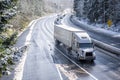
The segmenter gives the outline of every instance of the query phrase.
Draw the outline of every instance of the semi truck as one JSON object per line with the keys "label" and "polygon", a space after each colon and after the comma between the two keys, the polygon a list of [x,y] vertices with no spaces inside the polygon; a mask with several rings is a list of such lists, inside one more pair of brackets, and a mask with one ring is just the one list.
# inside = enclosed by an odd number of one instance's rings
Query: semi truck
{"label": "semi truck", "polygon": [[55,44],[58,45],[61,43],[65,46],[66,49],[68,54],[72,54],[73,56],[79,60],[89,60],[94,61],[96,57],[95,58],[95,54],[92,41],[90,37],[87,33],[87,32],[81,29],[76,28],[67,26],[65,25],[56,25],[55,23],[54,28],[54,34]]}

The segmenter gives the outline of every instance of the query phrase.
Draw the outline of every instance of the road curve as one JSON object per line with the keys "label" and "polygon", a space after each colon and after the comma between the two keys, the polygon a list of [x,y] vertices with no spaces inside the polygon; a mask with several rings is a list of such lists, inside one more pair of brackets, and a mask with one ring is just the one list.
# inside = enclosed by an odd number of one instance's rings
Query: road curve
{"label": "road curve", "polygon": [[[96,60],[94,61],[94,64],[93,63],[92,64],[88,62],[83,63],[79,62],[79,61],[75,60],[76,63],[78,63],[83,68],[88,71],[90,74],[97,78],[98,80],[119,80],[120,79],[119,74],[120,74],[120,69],[119,66],[120,66],[120,63],[119,60],[115,59],[112,57],[111,56],[107,55],[104,52],[101,52],[102,51],[96,50],[96,57],[97,57]],[[51,34],[53,36],[52,31],[51,31],[51,33],[50,33],[50,30],[52,30],[53,28],[51,29],[51,27],[54,27],[52,26],[50,27],[50,26],[47,26],[45,27],[46,28],[46,30],[49,30],[47,31],[48,32],[48,34]],[[46,24],[49,25],[50,23],[54,23],[52,22],[53,18],[49,18],[49,19],[47,19],[47,23]],[[65,51],[64,48],[60,47],[58,49],[60,49],[62,52],[65,53]],[[59,58],[62,58],[58,56],[58,58],[55,59],[54,61],[59,61],[60,63],[61,59],[59,59]],[[65,62],[66,60],[63,59],[62,62],[67,63]],[[58,54],[59,52],[57,52],[53,54]],[[90,77],[88,78],[88,80],[90,80]],[[81,77],[78,77],[79,80]],[[77,75],[81,73],[76,74]],[[55,55],[53,57],[57,55]],[[73,59],[74,60],[74,58]],[[103,76],[101,77],[101,76]],[[69,24],[70,25],[70,24]],[[46,27],[47,27],[47,28]],[[69,64],[69,63],[68,63]],[[87,79],[86,79],[87,80]]]}
{"label": "road curve", "polygon": [[[70,56],[67,56],[70,58],[75,62],[81,67],[84,69],[85,69],[85,71],[81,70],[82,69],[78,67],[61,54],[59,51],[60,50],[60,51],[66,55],[66,52],[63,46],[54,46],[54,40],[53,36],[54,28],[54,21],[56,17],[56,16],[51,15],[37,21],[34,28],[30,42],[31,43],[26,60],[23,73],[23,80],[59,80],[63,79],[64,80],[96,80],[94,79],[101,80],[120,80],[120,75],[119,77],[120,71],[120,61],[117,60],[110,56],[109,56],[98,50],[96,50],[96,57],[97,57],[94,63],[77,61],[77,60]],[[49,66],[50,63],[53,66]],[[95,78],[91,77],[94,76]],[[93,76],[90,76],[91,75]]]}

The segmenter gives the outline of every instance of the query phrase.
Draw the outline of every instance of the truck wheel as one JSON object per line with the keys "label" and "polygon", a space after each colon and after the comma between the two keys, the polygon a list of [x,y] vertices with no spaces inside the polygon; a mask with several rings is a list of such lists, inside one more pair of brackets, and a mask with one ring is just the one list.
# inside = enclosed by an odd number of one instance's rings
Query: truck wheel
{"label": "truck wheel", "polygon": [[67,53],[70,54],[71,52],[71,48],[67,48]]}
{"label": "truck wheel", "polygon": [[77,56],[77,60],[80,61],[79,53]]}
{"label": "truck wheel", "polygon": [[94,59],[92,59],[91,62],[94,62]]}
{"label": "truck wheel", "polygon": [[55,45],[59,45],[61,43],[57,40],[55,40]]}

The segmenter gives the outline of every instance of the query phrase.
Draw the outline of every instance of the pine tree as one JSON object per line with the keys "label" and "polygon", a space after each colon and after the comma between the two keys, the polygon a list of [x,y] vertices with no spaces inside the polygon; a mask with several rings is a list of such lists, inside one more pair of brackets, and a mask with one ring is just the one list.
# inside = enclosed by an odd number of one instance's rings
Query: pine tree
{"label": "pine tree", "polygon": [[83,9],[83,13],[80,15],[81,8],[80,4],[81,6],[80,2],[83,0],[74,0],[74,11],[76,12],[76,16],[79,17],[84,17],[89,19],[91,23],[92,22],[103,23],[107,23],[108,20],[112,20],[114,24],[117,24],[120,20],[120,0],[84,0],[83,5],[84,3],[83,7],[84,5]]}
{"label": "pine tree", "polygon": [[8,22],[8,18],[7,20],[5,16],[3,16],[3,15],[6,10],[11,8],[15,6],[18,0],[4,0],[0,1],[0,31],[1,29],[4,25],[5,24]]}

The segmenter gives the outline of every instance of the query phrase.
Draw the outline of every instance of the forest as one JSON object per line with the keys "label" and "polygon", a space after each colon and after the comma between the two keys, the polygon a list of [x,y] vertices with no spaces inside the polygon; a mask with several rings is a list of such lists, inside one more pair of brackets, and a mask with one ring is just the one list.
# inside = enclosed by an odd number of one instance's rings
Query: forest
{"label": "forest", "polygon": [[74,0],[74,7],[75,15],[80,18],[83,17],[81,18],[85,18],[89,19],[89,22],[94,23],[107,23],[110,19],[114,25],[115,26],[119,25],[120,19],[120,0]]}

